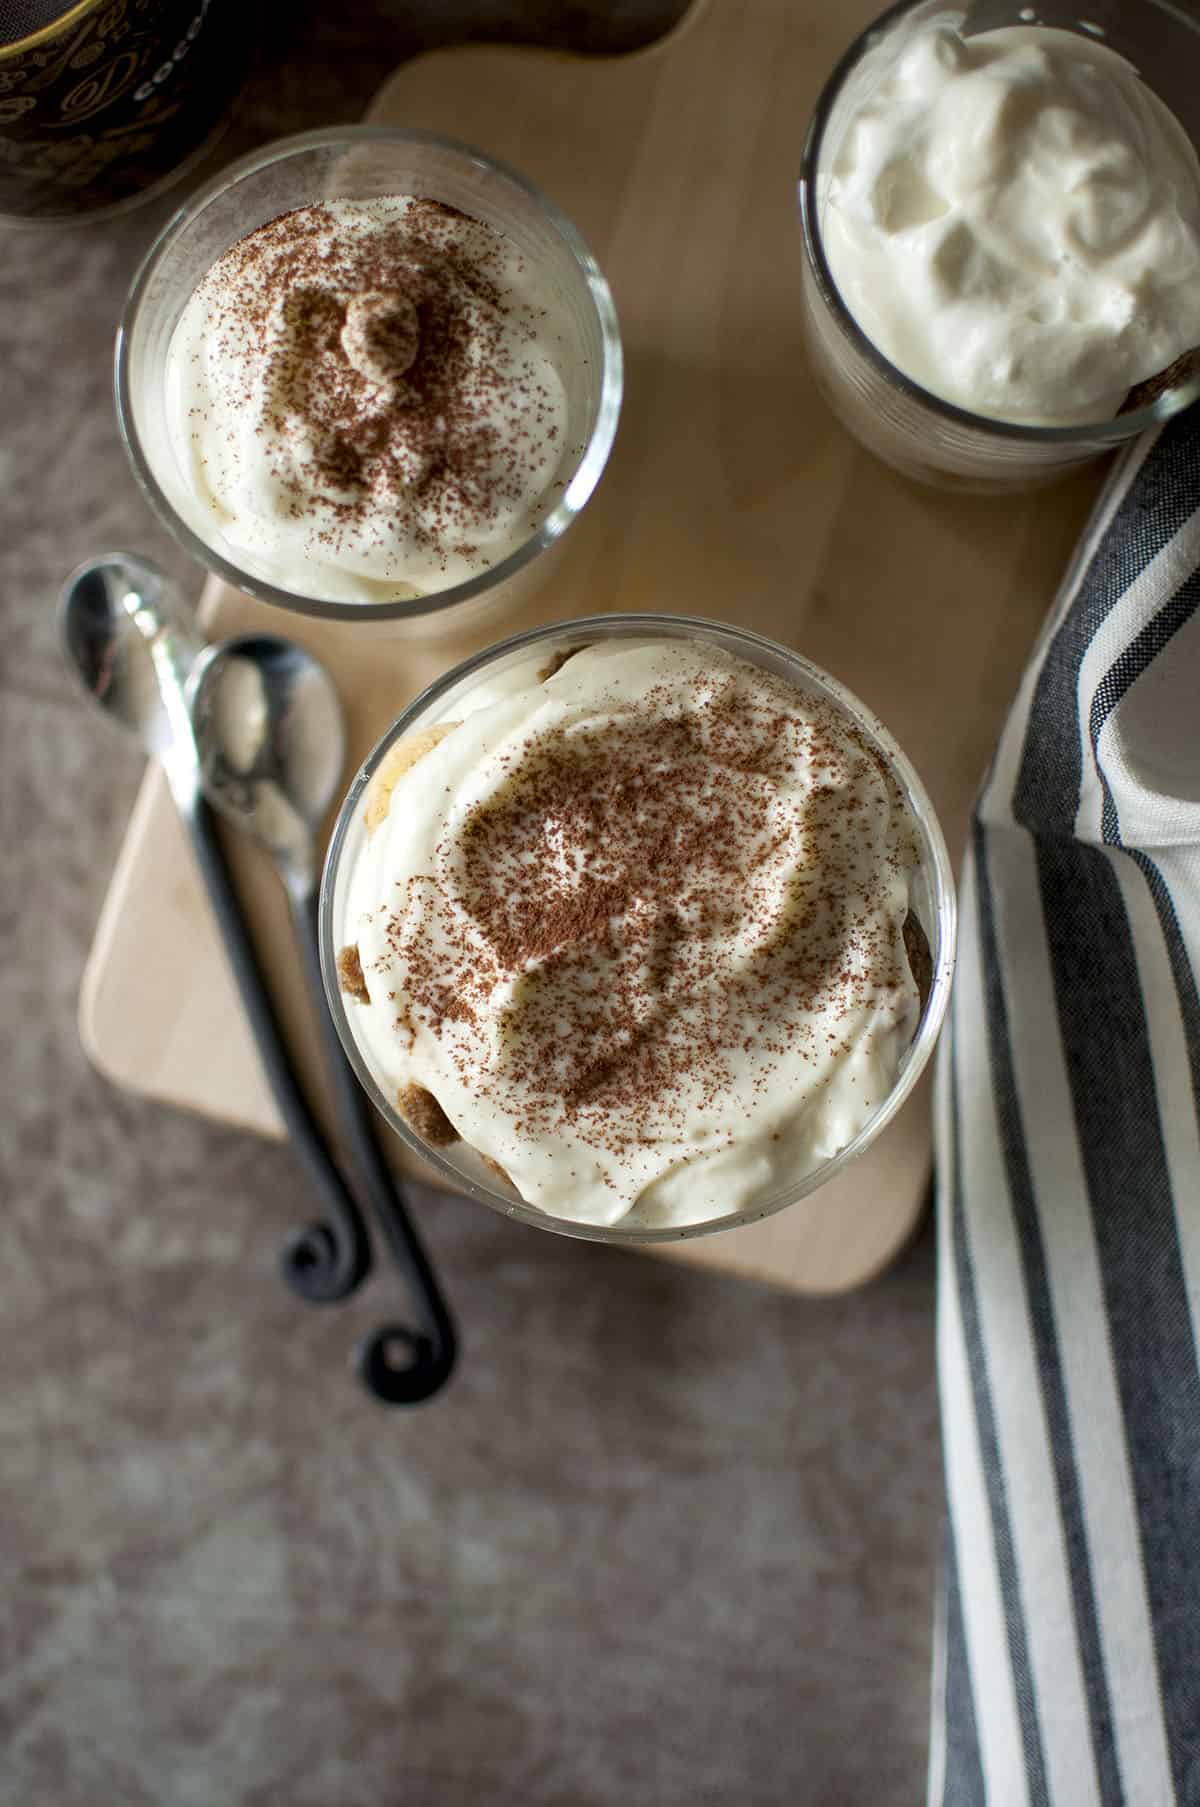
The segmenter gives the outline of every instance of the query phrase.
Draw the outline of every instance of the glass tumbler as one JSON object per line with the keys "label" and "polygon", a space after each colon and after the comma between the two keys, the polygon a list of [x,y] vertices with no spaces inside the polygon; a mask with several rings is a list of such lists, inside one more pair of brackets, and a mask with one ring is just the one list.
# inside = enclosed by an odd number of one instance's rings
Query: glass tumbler
{"label": "glass tumbler", "polygon": [[[932,1051],[947,1005],[954,961],[956,910],[953,877],[940,825],[914,768],[884,726],[840,683],[792,651],[752,632],[710,621],[675,615],[647,613],[599,616],[572,620],[514,636],[460,663],[418,696],[382,737],[354,779],[339,814],[327,853],[320,900],[320,956],[328,1003],[344,1048],[364,1087],[392,1130],[453,1188],[522,1223],[596,1241],[638,1246],[687,1238],[765,1218],[801,1200],[836,1175],[874,1142],[911,1093]],[[442,1148],[425,1141],[397,1111],[388,1081],[365,1035],[355,1031],[355,1005],[348,1006],[339,985],[338,952],[356,937],[348,932],[350,876],[365,844],[364,795],[376,770],[397,741],[438,723],[460,719],[463,700],[485,683],[493,694],[503,694],[506,676],[524,664],[540,668],[558,655],[587,645],[623,639],[682,642],[714,647],[772,673],[806,695],[829,702],[847,714],[868,746],[880,757],[900,788],[916,827],[919,855],[909,904],[928,940],[932,966],[931,986],[916,1033],[901,1062],[891,1089],[849,1145],[795,1182],[741,1211],[668,1226],[625,1220],[611,1227],[555,1216],[525,1201],[461,1141]]]}
{"label": "glass tumbler", "polygon": [[957,26],[965,34],[1011,26],[1044,25],[1101,43],[1127,59],[1176,118],[1194,145],[1200,146],[1200,88],[1194,73],[1200,62],[1200,14],[1190,15],[1167,0],[1096,0],[1078,6],[1054,0],[1032,6],[1017,0],[978,0],[967,8],[948,6],[944,0],[904,0],[871,25],[850,47],[825,85],[810,122],[802,158],[798,195],[803,247],[803,319],[815,377],[834,413],[867,449],[908,476],[939,487],[971,492],[1023,491],[1050,482],[1178,412],[1200,396],[1200,372],[1194,372],[1144,406],[1105,420],[1062,426],[1014,424],[977,415],[942,400],[899,371],[866,336],[839,295],[822,243],[822,212],[831,169],[846,128],[864,97],[893,63],[915,31],[934,21]]}
{"label": "glass tumbler", "polygon": [[[364,127],[319,130],[276,141],[231,166],[187,201],[158,237],[135,279],[117,336],[115,374],[118,420],[133,470],[150,504],[189,552],[233,587],[277,606],[341,620],[454,627],[521,597],[546,578],[549,556],[596,488],[615,436],[622,391],[622,352],[615,310],[606,281],[579,233],[562,213],[519,174],[466,145],[426,132]],[[379,600],[335,599],[281,587],[251,556],[227,542],[184,478],[170,441],[164,400],[168,351],[175,326],[196,285],[228,247],[257,227],[289,210],[331,199],[362,199],[401,193],[434,199],[472,216],[508,238],[537,277],[554,328],[571,353],[562,359],[568,414],[559,498],[534,532],[501,561],[449,587]]]}

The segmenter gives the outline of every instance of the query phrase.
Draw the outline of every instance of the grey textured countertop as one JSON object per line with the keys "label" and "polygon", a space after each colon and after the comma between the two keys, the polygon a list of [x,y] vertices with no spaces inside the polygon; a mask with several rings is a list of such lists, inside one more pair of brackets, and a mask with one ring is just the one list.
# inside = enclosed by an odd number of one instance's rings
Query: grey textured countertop
{"label": "grey textured countertop", "polygon": [[[933,1261],[929,1232],[889,1276],[849,1300],[816,1303],[514,1227],[461,1200],[422,1198],[422,1220],[463,1328],[462,1368],[444,1398],[411,1416],[388,1415],[360,1396],[346,1365],[355,1338],[389,1308],[386,1273],[344,1310],[305,1309],[282,1291],[275,1264],[299,1188],[286,1151],[117,1093],[87,1068],[74,1027],[80,972],[142,763],[76,700],[57,651],[52,606],[63,575],[83,557],[116,544],[142,547],[194,588],[197,576],[150,518],[123,463],[109,399],[110,339],[130,273],[174,196],[114,224],[33,234],[2,230],[0,800],[3,845],[0,1118],[0,1512],[6,1573],[0,1608],[0,1801],[13,1807],[211,1807],[424,1807],[903,1803],[922,1799],[933,1580],[942,1503],[933,1362]],[[675,0],[513,4],[309,0],[248,88],[214,164],[280,132],[357,117],[392,66],[427,44],[486,34],[615,51],[658,32],[680,9]]]}

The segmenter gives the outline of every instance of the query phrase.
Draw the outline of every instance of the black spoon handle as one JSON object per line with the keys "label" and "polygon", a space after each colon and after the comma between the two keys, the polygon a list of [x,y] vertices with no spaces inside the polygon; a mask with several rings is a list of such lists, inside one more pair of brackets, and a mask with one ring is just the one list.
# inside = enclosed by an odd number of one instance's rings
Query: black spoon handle
{"label": "black spoon handle", "polygon": [[321,1030],[327,1072],[332,1087],[339,1126],[361,1186],[405,1282],[421,1326],[416,1330],[389,1324],[369,1333],[360,1345],[357,1358],[360,1375],[369,1389],[390,1404],[414,1404],[432,1396],[448,1380],[456,1358],[456,1337],[453,1322],[424,1249],[407,1210],[401,1186],[380,1150],[375,1112],[346,1057],[326,1001],[318,951],[317,898],[314,891],[300,897],[290,893],[297,936],[303,954],[305,973]]}
{"label": "black spoon handle", "polygon": [[291,1290],[310,1303],[332,1303],[352,1293],[372,1266],[370,1246],[362,1215],[333,1161],[331,1152],[300,1089],[242,912],[209,806],[201,797],[186,813],[196,856],[264,1070],[291,1145],[323,1199],[327,1218],[291,1235],[282,1257],[282,1273]]}

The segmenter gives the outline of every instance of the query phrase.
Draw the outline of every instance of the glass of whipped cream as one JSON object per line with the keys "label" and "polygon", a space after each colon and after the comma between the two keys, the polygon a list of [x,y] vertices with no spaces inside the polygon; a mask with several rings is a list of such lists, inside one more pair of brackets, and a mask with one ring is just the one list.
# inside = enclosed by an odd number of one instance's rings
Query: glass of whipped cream
{"label": "glass of whipped cream", "polygon": [[321,130],[274,142],[232,166],[188,201],[155,242],[134,282],[115,347],[117,407],[126,448],[146,497],[186,548],[232,586],[276,605],[331,618],[456,626],[545,582],[550,556],[598,483],[614,439],[622,391],[622,351],[612,297],[595,261],[573,224],[523,177],[473,149],[430,133],[366,127]]}
{"label": "glass of whipped cream", "polygon": [[910,476],[943,487],[980,491],[1031,489],[1121,444],[1200,397],[1200,121],[1200,21],[1163,0],[1100,9],[986,0],[965,8],[923,0],[893,7],[852,45],[827,82],[809,126],[799,183],[805,328],[816,379],[843,424],[872,452]]}
{"label": "glass of whipped cream", "polygon": [[954,957],[955,891],[942,833],[916,772],[882,725],[840,684],[785,647],[732,626],[664,613],[579,619],[515,636],[460,664],[416,698],[379,742],[351,785],[329,845],[320,906],[321,961],[330,1009],[353,1067],[390,1127],[451,1186],[523,1223],[596,1240],[647,1244],[757,1221],[805,1197],[865,1150],[898,1112],[926,1065],[946,1008]]}

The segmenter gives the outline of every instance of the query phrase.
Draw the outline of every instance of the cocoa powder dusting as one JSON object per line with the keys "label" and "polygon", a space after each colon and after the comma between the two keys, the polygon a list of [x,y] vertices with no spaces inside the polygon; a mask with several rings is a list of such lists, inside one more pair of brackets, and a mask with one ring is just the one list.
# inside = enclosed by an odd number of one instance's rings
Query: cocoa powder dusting
{"label": "cocoa powder dusting", "polygon": [[[529,364],[514,350],[503,242],[485,225],[437,201],[412,199],[402,217],[360,236],[339,231],[337,215],[325,205],[300,208],[268,222],[231,247],[206,281],[214,349],[228,369],[246,369],[245,401],[251,402],[252,371],[268,361],[268,403],[258,432],[291,518],[306,518],[318,502],[330,524],[317,537],[334,561],[345,536],[384,545],[412,496],[420,500],[420,519],[408,514],[401,524],[417,545],[434,555],[476,556],[474,540],[525,498],[531,466],[558,453],[555,409]],[[507,408],[505,432],[497,426],[497,400]],[[533,330],[518,321],[518,347]]]}
{"label": "cocoa powder dusting", "polygon": [[[754,1093],[763,1091],[784,1055],[812,1059],[847,1047],[848,1024],[879,1002],[894,1022],[911,990],[899,925],[881,912],[881,888],[906,861],[887,849],[894,801],[869,749],[843,712],[808,700],[802,715],[789,688],[762,675],[757,692],[703,679],[651,689],[643,709],[527,740],[508,765],[505,782],[436,848],[436,872],[404,879],[386,929],[387,965],[402,974],[409,1017],[443,1038],[466,1090],[511,1113],[522,1138],[565,1129],[617,1157],[665,1135],[686,1135],[688,1112],[718,1106],[731,1143],[753,1099],[737,1100],[734,1056],[753,1055]],[[787,789],[799,766],[812,775],[806,795]],[[516,988],[496,1016],[496,987]],[[863,862],[865,843],[886,854]]]}

